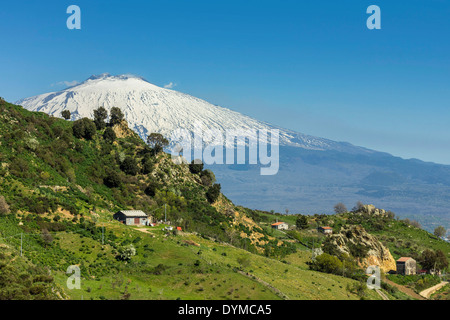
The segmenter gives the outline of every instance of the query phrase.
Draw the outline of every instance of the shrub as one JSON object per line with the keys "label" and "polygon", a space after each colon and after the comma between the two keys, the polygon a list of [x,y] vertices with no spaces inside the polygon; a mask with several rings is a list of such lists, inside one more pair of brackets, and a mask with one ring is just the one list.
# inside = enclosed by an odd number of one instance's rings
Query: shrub
{"label": "shrub", "polygon": [[106,142],[111,143],[115,141],[116,139],[116,135],[114,131],[111,127],[107,127],[109,128],[106,128],[104,134],[103,133],[103,138]]}
{"label": "shrub", "polygon": [[112,188],[118,188],[121,184],[121,180],[117,174],[112,172],[111,171],[103,180],[104,183],[107,187]]}
{"label": "shrub", "polygon": [[124,160],[120,166],[121,170],[126,174],[135,176],[138,172],[138,168],[137,163],[133,157],[127,156]]}
{"label": "shrub", "polygon": [[220,184],[214,184],[214,185],[210,187],[206,193],[206,196],[208,200],[210,203],[214,203],[218,198],[220,194],[221,186]]}
{"label": "shrub", "polygon": [[202,184],[209,187],[210,186],[214,183],[215,183],[216,179],[214,174],[211,170],[207,169],[202,171],[201,171],[200,175],[202,182]]}
{"label": "shrub", "polygon": [[125,261],[129,261],[135,254],[136,256],[136,250],[132,244],[122,248],[119,250],[119,254],[116,257],[117,260]]}
{"label": "shrub", "polygon": [[66,120],[69,120],[71,117],[71,112],[68,110],[64,110],[61,112],[61,116]]}
{"label": "shrub", "polygon": [[193,160],[189,166],[189,169],[191,173],[195,174],[199,174],[203,169],[204,164],[200,161],[202,160],[195,159],[197,160]]}
{"label": "shrub", "polygon": [[308,226],[308,220],[307,216],[303,215],[298,215],[298,217],[296,221],[296,227],[301,230],[304,229],[306,229]]}
{"label": "shrub", "polygon": [[151,196],[149,197],[154,197],[158,188],[158,184],[155,182],[151,182],[146,188],[144,191],[146,195]]}
{"label": "shrub", "polygon": [[79,138],[79,139],[84,138],[87,140],[92,140],[95,135],[96,131],[96,127],[93,121],[87,118],[82,118],[82,119],[75,121],[72,128],[74,137]]}
{"label": "shrub", "polygon": [[338,274],[342,268],[342,262],[335,256],[330,255],[326,253],[324,253],[318,256],[317,256],[315,260],[310,264],[310,269],[322,272]]}

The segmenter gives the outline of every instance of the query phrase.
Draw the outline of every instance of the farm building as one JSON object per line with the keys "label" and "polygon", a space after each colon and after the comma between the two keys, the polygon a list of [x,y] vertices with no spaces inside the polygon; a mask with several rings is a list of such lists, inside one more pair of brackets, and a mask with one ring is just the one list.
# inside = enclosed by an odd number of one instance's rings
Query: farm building
{"label": "farm building", "polygon": [[278,222],[273,224],[272,223],[271,227],[279,230],[288,230],[288,224],[284,222]]}
{"label": "farm building", "polygon": [[331,234],[333,233],[333,229],[330,227],[326,226],[324,227],[320,227],[318,228],[319,232],[321,232],[325,234]]}
{"label": "farm building", "polygon": [[147,214],[140,210],[122,210],[114,214],[113,218],[127,225],[147,225],[151,223],[152,219]]}
{"label": "farm building", "polygon": [[410,257],[402,257],[396,261],[397,273],[397,274],[406,275],[412,275],[416,274],[416,261]]}

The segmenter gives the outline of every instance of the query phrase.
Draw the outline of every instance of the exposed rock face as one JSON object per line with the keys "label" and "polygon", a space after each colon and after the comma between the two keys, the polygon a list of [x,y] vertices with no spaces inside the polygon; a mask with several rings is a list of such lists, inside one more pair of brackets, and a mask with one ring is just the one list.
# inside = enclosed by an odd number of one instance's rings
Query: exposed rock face
{"label": "exposed rock face", "polygon": [[370,205],[370,204],[368,205],[363,205],[356,213],[362,214],[377,215],[386,215],[386,211],[383,209],[376,208],[374,205]]}
{"label": "exposed rock face", "polygon": [[356,245],[361,245],[367,249],[368,249],[367,256],[359,261],[360,266],[365,267],[378,265],[385,273],[391,270],[396,270],[396,263],[389,250],[374,236],[368,233],[362,226],[349,225],[342,227],[339,233],[329,236],[328,240],[340,251],[345,254],[350,255],[351,250],[350,250],[349,246]]}

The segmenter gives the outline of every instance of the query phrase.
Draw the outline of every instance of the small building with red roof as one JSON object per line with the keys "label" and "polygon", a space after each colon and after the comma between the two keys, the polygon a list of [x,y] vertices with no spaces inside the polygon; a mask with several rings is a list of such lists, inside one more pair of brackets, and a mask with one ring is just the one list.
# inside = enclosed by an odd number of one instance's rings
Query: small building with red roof
{"label": "small building with red roof", "polygon": [[318,231],[324,234],[332,234],[333,232],[333,231],[332,227],[327,226],[323,226],[322,228],[322,226],[318,228]]}
{"label": "small building with red roof", "polygon": [[277,222],[273,224],[271,224],[271,227],[278,230],[288,230],[288,224],[284,222]]}

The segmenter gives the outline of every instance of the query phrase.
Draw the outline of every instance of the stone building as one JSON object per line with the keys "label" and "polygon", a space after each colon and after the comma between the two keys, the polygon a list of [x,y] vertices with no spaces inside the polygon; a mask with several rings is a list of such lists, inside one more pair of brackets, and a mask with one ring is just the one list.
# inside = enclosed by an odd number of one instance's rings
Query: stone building
{"label": "stone building", "polygon": [[416,274],[416,261],[410,257],[402,257],[396,261],[397,273],[397,274],[406,275],[412,275]]}

